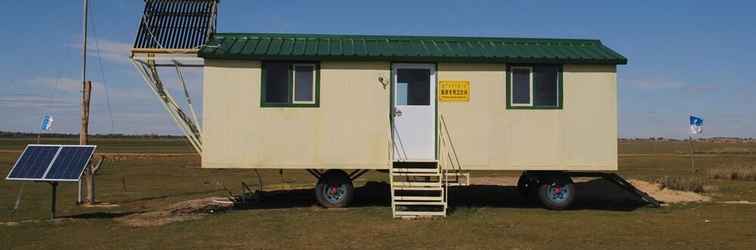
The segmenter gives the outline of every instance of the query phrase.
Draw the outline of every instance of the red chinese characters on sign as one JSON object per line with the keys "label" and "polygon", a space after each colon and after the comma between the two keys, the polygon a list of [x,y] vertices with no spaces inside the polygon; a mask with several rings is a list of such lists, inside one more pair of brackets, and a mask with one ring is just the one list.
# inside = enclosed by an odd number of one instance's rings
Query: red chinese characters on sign
{"label": "red chinese characters on sign", "polygon": [[439,89],[438,91],[439,101],[446,102],[469,102],[470,96],[470,81],[464,80],[440,80],[439,83]]}

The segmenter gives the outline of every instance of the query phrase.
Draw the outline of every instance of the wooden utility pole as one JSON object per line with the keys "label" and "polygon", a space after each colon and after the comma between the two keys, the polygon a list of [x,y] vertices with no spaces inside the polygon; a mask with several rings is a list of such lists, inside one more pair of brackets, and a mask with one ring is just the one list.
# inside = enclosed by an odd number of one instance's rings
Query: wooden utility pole
{"label": "wooden utility pole", "polygon": [[[88,21],[88,0],[83,0],[83,29],[82,62],[82,85],[81,120],[81,124],[79,142],[82,145],[88,145],[88,131],[90,107],[90,103],[92,86],[91,81],[87,80],[86,74],[87,66],[87,55]],[[92,205],[95,201],[94,192],[94,173],[90,165],[85,170],[85,179],[87,194],[86,202]],[[80,193],[81,191],[81,184],[80,186]]]}
{"label": "wooden utility pole", "polygon": [[[83,93],[81,107],[81,118],[80,145],[88,145],[88,128],[90,108],[90,103],[92,86],[91,81],[85,81],[83,87]],[[94,176],[94,172],[91,163],[85,170],[85,175],[84,175],[86,186],[86,202],[90,204],[95,203]]]}
{"label": "wooden utility pole", "polygon": [[81,108],[81,124],[79,142],[82,145],[88,145],[88,133],[89,113],[90,109],[91,87],[91,81],[84,80],[83,84]]}

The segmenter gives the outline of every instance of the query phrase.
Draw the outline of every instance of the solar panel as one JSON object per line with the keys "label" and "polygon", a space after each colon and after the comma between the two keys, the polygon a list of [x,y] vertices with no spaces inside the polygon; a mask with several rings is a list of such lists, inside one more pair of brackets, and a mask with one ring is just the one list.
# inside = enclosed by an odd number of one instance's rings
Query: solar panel
{"label": "solar panel", "polygon": [[138,30],[133,48],[162,49],[196,49],[205,44],[206,41],[215,30],[217,19],[217,10],[218,0],[146,0],[144,11]]}
{"label": "solar panel", "polygon": [[78,181],[83,171],[87,166],[94,153],[96,146],[92,145],[28,145],[11,170],[9,174],[5,179],[10,180],[52,181]]}
{"label": "solar panel", "polygon": [[53,163],[45,177],[46,180],[65,181],[76,181],[80,178],[83,171],[94,152],[94,147],[62,147],[56,159]]}
{"label": "solar panel", "polygon": [[11,180],[17,180],[40,179],[42,178],[52,162],[60,147],[58,146],[37,146],[29,145],[19,158],[6,179]]}

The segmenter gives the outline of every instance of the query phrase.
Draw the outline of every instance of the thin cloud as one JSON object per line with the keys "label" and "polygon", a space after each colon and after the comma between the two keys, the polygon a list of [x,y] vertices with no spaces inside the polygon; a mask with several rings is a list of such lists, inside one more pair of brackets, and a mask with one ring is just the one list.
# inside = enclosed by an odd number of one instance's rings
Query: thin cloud
{"label": "thin cloud", "polygon": [[[41,76],[24,81],[23,87],[27,93],[43,93],[44,95],[59,96],[65,96],[80,95],[82,88],[82,83],[80,79],[66,78],[67,77],[58,78],[46,76]],[[144,83],[140,80],[130,84],[116,84],[113,82],[108,82],[108,93],[113,103],[132,103],[136,100],[142,101],[147,100],[157,100]],[[183,96],[183,91],[174,78],[166,77],[163,81],[174,96]],[[190,83],[202,81],[192,76],[192,78],[187,78],[187,83],[195,99],[201,98],[201,86],[190,85]],[[98,81],[92,81],[93,98],[102,94],[106,89],[105,83]]]}
{"label": "thin cloud", "polygon": [[[100,49],[99,55],[105,61],[113,63],[125,64],[129,63],[129,59],[128,59],[132,45],[131,43],[126,43],[112,40],[104,39],[98,39],[94,40],[90,40],[88,43],[87,52],[92,56],[98,56],[97,49]],[[75,48],[81,50],[82,44],[79,42],[66,45],[71,48]]]}
{"label": "thin cloud", "polygon": [[73,102],[49,97],[39,96],[0,96],[0,103],[3,107],[16,109],[19,108],[49,108],[53,107],[58,108],[63,108],[78,107],[78,102],[74,101]]}
{"label": "thin cloud", "polygon": [[635,79],[626,81],[631,85],[640,89],[650,90],[671,89],[679,89],[689,85],[683,82],[671,80],[653,79],[643,79],[641,80]]}
{"label": "thin cloud", "polygon": [[82,81],[78,79],[66,78],[39,77],[28,81],[39,84],[38,86],[54,91],[61,91],[69,93],[74,92],[80,92],[82,88]]}
{"label": "thin cloud", "polygon": [[693,94],[698,94],[715,92],[720,90],[720,88],[718,85],[708,84],[696,84],[694,85],[689,85],[684,88],[686,92]]}
{"label": "thin cloud", "polygon": [[[63,78],[47,77],[44,76],[40,77],[36,77],[26,81],[30,89],[36,89],[43,92],[52,91],[57,91],[67,93],[76,93],[81,92],[82,88],[82,81],[79,79],[68,78],[62,77]],[[97,89],[101,89],[103,86],[101,82],[93,81],[93,88]]]}
{"label": "thin cloud", "polygon": [[720,86],[713,84],[709,84],[691,83],[674,80],[658,79],[634,79],[626,81],[631,85],[636,88],[644,90],[678,90],[683,91],[689,94],[697,94],[708,93],[720,90]]}

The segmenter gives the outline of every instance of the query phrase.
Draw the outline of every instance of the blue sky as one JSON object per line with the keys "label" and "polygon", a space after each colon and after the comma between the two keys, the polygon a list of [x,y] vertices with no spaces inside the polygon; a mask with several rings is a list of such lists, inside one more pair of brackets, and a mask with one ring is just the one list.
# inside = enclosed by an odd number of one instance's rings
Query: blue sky
{"label": "blue sky", "polygon": [[[755,70],[756,18],[753,14],[756,4],[751,1],[547,1],[543,0],[453,1],[321,1],[223,0],[220,5],[219,30],[223,32],[266,32],[492,36],[581,38],[597,38],[629,58],[629,64],[618,67],[620,135],[624,137],[686,137],[687,115],[691,111],[705,117],[706,136],[731,136],[756,137],[756,77],[749,74]],[[35,131],[44,112],[55,115],[54,132],[77,132],[79,119],[81,5],[79,1],[50,1],[13,1],[4,5],[4,15],[0,15],[3,54],[0,58],[0,83],[3,87],[0,97],[0,131]],[[143,6],[143,0],[114,1],[91,0],[91,9],[89,78],[95,81],[91,130],[96,133],[179,133],[127,59]],[[201,102],[201,72],[188,71],[190,91]],[[108,109],[106,91],[109,96],[112,113]]]}

